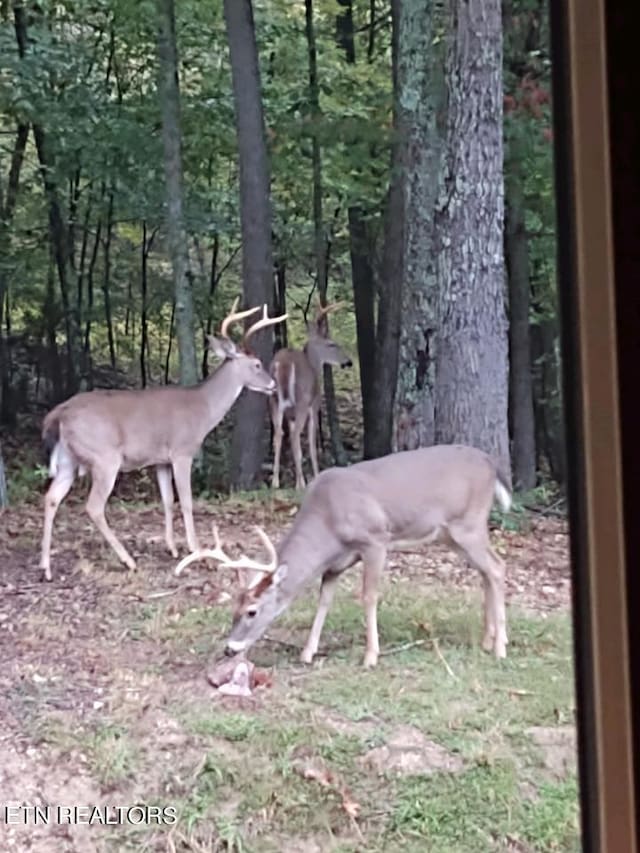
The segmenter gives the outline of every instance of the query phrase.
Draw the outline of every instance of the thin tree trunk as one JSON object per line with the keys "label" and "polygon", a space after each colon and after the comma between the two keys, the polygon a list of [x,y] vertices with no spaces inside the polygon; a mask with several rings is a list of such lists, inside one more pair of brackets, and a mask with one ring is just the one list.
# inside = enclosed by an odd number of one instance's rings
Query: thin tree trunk
{"label": "thin tree trunk", "polygon": [[158,88],[162,117],[162,129],[167,198],[167,231],[174,278],[175,310],[181,385],[195,385],[198,379],[194,327],[193,280],[187,252],[187,236],[184,219],[184,199],[181,139],[180,99],[175,21],[174,0],[157,0],[159,73]]}
{"label": "thin tree trunk", "polygon": [[[276,262],[275,277],[274,312],[279,316],[286,313],[286,264],[284,259],[279,257]],[[274,331],[275,339],[275,351],[288,347],[288,336],[287,321],[277,325]]]}
{"label": "thin tree trunk", "polygon": [[439,326],[436,379],[436,443],[465,443],[482,448],[493,456],[506,477],[510,478],[508,423],[508,347],[503,246],[503,225],[502,28],[500,0],[480,0],[472,5],[464,0],[451,0],[452,28],[446,68],[448,102],[445,182],[443,197],[437,216],[439,269]]}
{"label": "thin tree trunk", "polygon": [[[209,278],[209,292],[208,296],[205,332],[207,337],[212,334],[213,324],[213,301],[218,281],[217,275],[217,271],[219,252],[219,235],[216,231],[213,238],[212,253]],[[209,354],[206,342],[203,353],[202,368],[202,373],[203,377],[209,376]]]}
{"label": "thin tree trunk", "polygon": [[143,236],[141,250],[141,325],[140,348],[139,356],[140,360],[141,387],[145,389],[147,382],[146,364],[145,360],[147,347],[147,261],[148,257],[147,244],[147,227],[146,220],[143,220]]}
{"label": "thin tree trunk", "polygon": [[169,337],[165,360],[164,379],[165,385],[169,384],[170,364],[174,331],[174,325],[176,309],[176,303],[173,299],[169,325]]}
{"label": "thin tree trunk", "polygon": [[6,475],[1,443],[0,446],[0,511],[9,505]]}
{"label": "thin tree trunk", "polygon": [[508,171],[505,182],[506,197],[505,250],[509,290],[510,396],[509,408],[511,425],[513,473],[514,485],[517,489],[530,490],[536,485],[536,452],[529,314],[530,310],[530,284],[528,246],[524,215],[525,211],[519,152],[513,151],[508,162]]}
{"label": "thin tree trunk", "polygon": [[110,287],[111,283],[111,247],[113,228],[114,192],[111,188],[108,201],[107,212],[106,231],[103,249],[104,264],[102,289],[106,326],[107,324],[108,341],[111,367],[115,370],[116,366],[116,358],[115,341],[112,316]]}
{"label": "thin tree trunk", "polygon": [[[251,0],[224,0],[224,11],[230,52],[239,156],[243,283],[245,302],[252,307],[265,303],[273,309],[273,263],[269,168],[261,94],[260,74]],[[243,395],[238,404],[232,441],[231,482],[234,489],[245,489],[256,485],[261,478],[261,469],[265,454],[268,431],[266,427],[267,401],[264,395],[254,393]],[[254,349],[265,365],[270,362],[273,352],[273,330],[268,328],[256,334]]]}
{"label": "thin tree trunk", "polygon": [[101,241],[102,221],[100,218],[97,223],[93,247],[87,273],[87,296],[86,317],[83,348],[84,352],[84,358],[89,367],[89,387],[93,387],[91,348],[91,328],[93,316],[94,304],[94,274]]}

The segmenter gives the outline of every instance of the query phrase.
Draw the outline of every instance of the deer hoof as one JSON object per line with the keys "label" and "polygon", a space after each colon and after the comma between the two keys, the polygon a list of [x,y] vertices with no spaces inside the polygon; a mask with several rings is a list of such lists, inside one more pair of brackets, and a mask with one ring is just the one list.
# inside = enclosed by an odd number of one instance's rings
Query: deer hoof
{"label": "deer hoof", "polygon": [[378,654],[373,652],[367,652],[364,659],[364,668],[370,669],[376,667],[378,659]]}
{"label": "deer hoof", "polygon": [[135,571],[137,567],[136,563],[134,559],[130,557],[126,558],[124,562],[127,568],[132,571]]}
{"label": "deer hoof", "polygon": [[311,649],[304,648],[300,655],[300,661],[305,664],[311,664],[313,661],[314,653]]}

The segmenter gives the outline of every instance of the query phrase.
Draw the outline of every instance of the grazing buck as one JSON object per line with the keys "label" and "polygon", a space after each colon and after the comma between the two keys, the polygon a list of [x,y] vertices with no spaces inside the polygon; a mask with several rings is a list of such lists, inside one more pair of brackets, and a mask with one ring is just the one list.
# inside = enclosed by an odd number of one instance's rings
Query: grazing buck
{"label": "grazing buck", "polygon": [[42,436],[50,455],[49,470],[52,481],[45,497],[44,524],[40,565],[47,580],[51,580],[50,555],[53,522],[59,505],[70,489],[77,474],[90,473],[92,484],[86,507],[88,515],[122,562],[133,570],[135,562],[109,526],[105,517],[105,507],[119,472],[155,466],[165,517],[165,541],[170,554],[177,558],[173,529],[174,479],[181,507],[189,551],[198,551],[198,544],[192,515],[191,464],[203,441],[230,409],[244,388],[266,394],[274,393],[275,383],[261,362],[248,348],[249,338],[261,329],[284,320],[287,315],[269,319],[265,304],[262,318],[247,329],[239,347],[229,337],[229,326],[255,313],[259,307],[237,313],[237,300],[222,323],[219,338],[208,336],[208,348],[224,361],[215,372],[199,385],[191,387],[166,386],[139,390],[97,390],[78,394],[56,407],[45,417]]}
{"label": "grazing buck", "polygon": [[274,461],[272,487],[278,489],[280,482],[280,462],[283,434],[283,421],[287,419],[291,447],[296,471],[296,488],[301,489],[305,487],[302,465],[301,434],[306,424],[310,457],[314,476],[318,476],[317,441],[317,432],[322,390],[321,376],[323,364],[338,365],[343,368],[352,366],[352,361],[340,346],[329,337],[326,318],[327,314],[340,308],[344,303],[336,303],[323,307],[319,305],[313,322],[307,325],[308,339],[302,351],[291,349],[281,349],[275,355],[270,366],[270,372],[276,383],[276,392],[270,400],[270,410],[273,427]]}
{"label": "grazing buck", "polygon": [[243,556],[235,560],[224,553],[215,527],[215,548],[193,553],[178,564],[176,574],[194,560],[210,558],[227,567],[255,570],[246,580],[235,609],[232,628],[226,644],[227,655],[243,651],[259,640],[273,621],[316,579],[321,580],[319,605],[301,660],[309,664],[317,652],[321,632],[341,573],[361,560],[363,564],[363,593],[367,641],[365,667],[376,666],[379,653],[377,610],[379,580],[389,553],[443,540],[458,549],[481,574],[484,590],[484,649],[503,659],[506,655],[507,638],[504,593],[505,564],[489,545],[488,518],[495,498],[506,511],[511,506],[511,491],[489,456],[476,448],[458,445],[441,445],[388,455],[351,466],[324,470],[310,485],[290,530],[276,549],[262,529],[257,529],[270,557],[266,564]]}

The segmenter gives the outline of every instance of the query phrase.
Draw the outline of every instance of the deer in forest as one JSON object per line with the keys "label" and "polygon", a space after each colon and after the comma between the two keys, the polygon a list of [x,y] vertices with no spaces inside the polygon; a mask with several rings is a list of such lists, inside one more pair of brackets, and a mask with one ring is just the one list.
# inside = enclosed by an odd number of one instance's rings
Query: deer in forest
{"label": "deer in forest", "polygon": [[226,415],[244,388],[269,395],[275,391],[275,383],[259,359],[249,348],[249,340],[257,331],[282,321],[287,315],[269,318],[264,304],[262,318],[249,327],[239,346],[229,338],[230,326],[259,311],[259,307],[237,312],[238,299],[222,323],[219,337],[208,335],[208,349],[224,361],[216,371],[198,385],[189,387],[169,386],[132,390],[97,390],[79,393],[54,408],[44,419],[42,434],[45,447],[49,453],[49,474],[52,479],[44,500],[44,523],[40,566],[47,581],[51,580],[50,555],[53,524],[58,507],[71,488],[76,476],[91,473],[91,487],[86,506],[87,514],[122,562],[132,570],[136,563],[109,526],[105,516],[105,507],[119,473],[155,466],[165,519],[165,541],[171,556],[178,557],[173,532],[174,480],[180,503],[189,551],[199,551],[192,512],[191,469],[193,460],[205,438]]}
{"label": "deer in forest", "polygon": [[[507,637],[504,592],[505,565],[489,544],[488,518],[495,499],[506,512],[511,504],[511,491],[507,481],[487,454],[473,447],[458,445],[437,445],[360,462],[346,468],[331,468],[322,472],[309,486],[292,526],[276,548],[262,528],[257,529],[270,558],[264,563],[243,555],[235,560],[225,553],[214,526],[215,547],[190,554],[176,566],[176,575],[194,560],[213,559],[220,565],[237,569],[242,583],[224,653],[231,655],[245,651],[258,641],[276,618],[315,580],[321,581],[318,609],[300,660],[310,664],[318,650],[321,632],[341,573],[361,560],[363,567],[363,599],[366,621],[366,650],[364,666],[375,667],[379,653],[377,610],[380,578],[389,552],[407,550],[442,540],[462,552],[472,566],[480,572],[484,590],[484,629],[483,648],[501,658],[506,656]],[[254,570],[242,579],[241,570]]]}
{"label": "deer in forest", "polygon": [[276,489],[280,487],[280,463],[283,435],[283,423],[286,419],[289,429],[290,444],[294,460],[296,473],[296,489],[304,489],[305,483],[302,468],[301,434],[306,424],[310,457],[314,477],[318,475],[317,432],[322,390],[321,376],[324,364],[337,365],[343,368],[352,366],[352,361],[341,347],[328,336],[327,315],[341,307],[345,303],[335,303],[324,307],[318,305],[314,320],[307,324],[308,339],[302,351],[288,348],[279,350],[273,358],[269,370],[276,383],[276,391],[270,400],[270,413],[273,426],[273,443],[274,455],[272,487]]}

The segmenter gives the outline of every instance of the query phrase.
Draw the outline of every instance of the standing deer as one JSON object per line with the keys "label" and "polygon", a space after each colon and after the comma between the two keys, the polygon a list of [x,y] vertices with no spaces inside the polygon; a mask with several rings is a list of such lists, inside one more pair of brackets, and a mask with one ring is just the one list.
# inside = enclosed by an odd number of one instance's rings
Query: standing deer
{"label": "standing deer", "polygon": [[226,415],[244,388],[271,395],[276,386],[260,360],[249,350],[249,340],[258,330],[282,321],[287,315],[269,319],[265,304],[262,318],[247,329],[239,347],[228,336],[231,325],[255,313],[259,307],[237,313],[237,300],[221,325],[220,337],[208,336],[208,348],[223,361],[219,368],[199,385],[191,387],[166,386],[139,390],[97,390],[78,394],[54,408],[44,419],[42,436],[50,455],[49,470],[52,481],[45,496],[44,525],[40,565],[46,580],[51,580],[50,555],[53,522],[59,505],[69,491],[77,474],[90,473],[92,485],[86,506],[88,515],[122,562],[131,569],[135,568],[134,560],[107,524],[105,508],[119,472],[155,466],[165,518],[165,540],[169,552],[177,558],[173,529],[174,479],[181,507],[189,551],[198,551],[198,545],[192,513],[191,472],[192,462],[204,439]]}
{"label": "standing deer", "polygon": [[301,434],[307,424],[309,451],[314,476],[318,476],[317,441],[317,431],[322,389],[321,377],[323,364],[338,365],[343,368],[352,366],[352,361],[340,346],[329,337],[326,321],[327,314],[340,308],[343,303],[336,303],[323,307],[319,305],[313,322],[307,325],[308,339],[302,351],[291,349],[281,349],[275,354],[269,369],[276,383],[276,392],[270,400],[270,411],[273,427],[274,462],[272,487],[278,489],[280,484],[280,462],[283,434],[283,420],[287,419],[289,430],[290,442],[296,470],[296,489],[304,489],[305,483],[302,468]]}
{"label": "standing deer", "polygon": [[476,448],[459,445],[438,445],[360,462],[348,468],[328,468],[311,483],[292,526],[276,549],[262,529],[257,529],[270,557],[265,564],[243,555],[234,561],[223,550],[215,527],[215,547],[191,554],[177,565],[176,574],[194,560],[209,558],[224,566],[255,570],[238,598],[226,647],[227,655],[245,651],[261,638],[270,625],[314,580],[321,580],[319,604],[301,660],[310,664],[317,651],[321,632],[341,573],[361,560],[363,564],[363,594],[367,640],[364,666],[375,667],[379,653],[377,622],[378,585],[389,552],[404,550],[441,540],[457,548],[481,574],[484,590],[484,649],[505,658],[507,641],[504,593],[505,564],[489,545],[488,519],[494,499],[507,511],[511,503],[511,491],[489,456]]}

